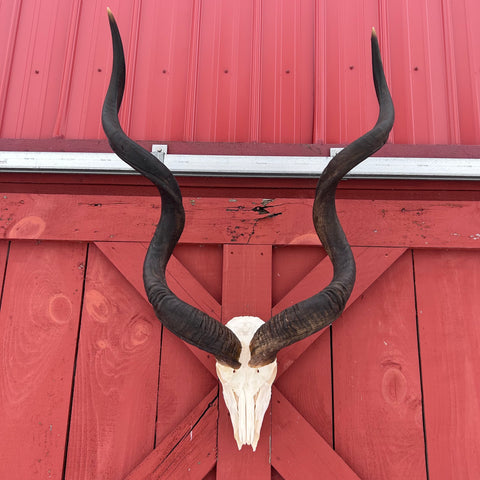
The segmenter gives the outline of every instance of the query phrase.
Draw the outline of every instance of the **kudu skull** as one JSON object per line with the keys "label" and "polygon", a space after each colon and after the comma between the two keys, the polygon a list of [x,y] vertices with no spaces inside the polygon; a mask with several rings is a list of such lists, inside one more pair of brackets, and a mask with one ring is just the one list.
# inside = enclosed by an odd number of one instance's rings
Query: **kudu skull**
{"label": "kudu skull", "polygon": [[109,9],[108,13],[113,43],[113,65],[111,77],[102,112],[102,124],[113,151],[128,164],[156,185],[161,197],[161,216],[145,257],[143,275],[146,292],[157,316],[166,328],[185,341],[214,355],[216,359],[217,374],[223,386],[224,399],[229,410],[239,450],[245,444],[256,448],[264,415],[270,401],[271,387],[276,375],[276,355],[282,348],[307,337],[329,325],[341,314],[351,293],[355,280],[355,264],[353,255],[337,216],[335,205],[336,187],[344,175],[383,146],[393,125],[394,109],[385,78],[376,34],[373,29],[371,40],[373,77],[379,106],[379,115],[374,128],[347,146],[329,162],[318,182],[313,205],[313,224],[319,238],[333,265],[334,273],[330,284],[318,293],[284,310],[265,322],[255,317],[236,317],[225,325],[176,297],[166,284],[165,272],[168,261],[183,231],[185,216],[180,189],[169,169],[154,156],[128,137],[119,124],[118,113],[122,100],[125,81],[125,65],[122,41],[113,15]]}

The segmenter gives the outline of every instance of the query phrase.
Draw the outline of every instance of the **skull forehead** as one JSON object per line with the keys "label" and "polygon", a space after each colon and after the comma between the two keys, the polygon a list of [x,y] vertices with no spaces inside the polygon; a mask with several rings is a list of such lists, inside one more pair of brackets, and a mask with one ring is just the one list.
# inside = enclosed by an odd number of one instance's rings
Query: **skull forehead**
{"label": "skull forehead", "polygon": [[226,325],[231,331],[233,331],[243,345],[248,346],[254,334],[259,327],[265,323],[264,321],[257,317],[251,316],[239,316],[231,319]]}

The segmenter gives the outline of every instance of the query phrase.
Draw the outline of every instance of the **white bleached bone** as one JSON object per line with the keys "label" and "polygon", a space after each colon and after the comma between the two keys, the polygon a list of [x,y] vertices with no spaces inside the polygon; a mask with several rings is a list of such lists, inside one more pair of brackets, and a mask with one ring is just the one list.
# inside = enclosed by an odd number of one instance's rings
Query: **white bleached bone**
{"label": "white bleached bone", "polygon": [[240,358],[241,368],[235,369],[216,362],[216,368],[217,374],[222,384],[225,403],[230,413],[234,434],[239,450],[245,445],[251,445],[255,452],[256,449],[264,416],[269,404],[271,396],[271,387],[277,372],[277,364],[276,360],[272,363],[256,368],[249,367],[250,353],[249,345],[254,333],[264,322],[257,317],[245,316],[232,318],[226,325],[240,340],[242,347]]}

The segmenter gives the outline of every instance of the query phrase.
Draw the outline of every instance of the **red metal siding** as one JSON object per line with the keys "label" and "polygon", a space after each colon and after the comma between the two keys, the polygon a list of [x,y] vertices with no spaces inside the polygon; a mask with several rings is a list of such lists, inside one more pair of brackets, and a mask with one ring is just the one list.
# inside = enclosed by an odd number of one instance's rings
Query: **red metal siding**
{"label": "red metal siding", "polygon": [[137,0],[129,2],[98,0],[12,0],[0,3],[0,42],[5,46],[0,53],[0,137],[5,138],[49,138],[92,139],[103,138],[99,117],[110,69],[111,51],[106,10],[107,3],[117,16],[126,49],[128,75],[122,121],[133,137],[144,140],[299,143],[345,143],[372,125],[377,110],[371,78],[369,54],[369,28],[377,27],[388,78],[396,104],[397,118],[391,140],[398,144],[480,144],[480,30],[480,4],[475,0],[406,0],[398,3],[385,0],[245,0],[237,3],[232,0]]}

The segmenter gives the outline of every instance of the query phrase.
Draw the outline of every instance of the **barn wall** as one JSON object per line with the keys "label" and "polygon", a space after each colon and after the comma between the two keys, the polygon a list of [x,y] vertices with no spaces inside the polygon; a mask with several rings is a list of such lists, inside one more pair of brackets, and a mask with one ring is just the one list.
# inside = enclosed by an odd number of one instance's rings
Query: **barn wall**
{"label": "barn wall", "polygon": [[[336,205],[356,258],[357,284],[343,316],[321,334],[297,343],[279,353],[279,372],[274,387],[271,415],[267,415],[257,453],[247,448],[237,452],[228,415],[218,391],[213,358],[163,331],[146,299],[141,274],[143,258],[159,214],[159,194],[134,176],[29,175],[0,173],[0,339],[0,459],[0,478],[101,478],[106,480],[158,478],[301,480],[317,478],[320,470],[328,480],[427,479],[477,479],[480,418],[478,387],[479,342],[480,228],[480,192],[475,182],[346,181],[341,184]],[[176,293],[220,320],[250,312],[267,317],[314,293],[331,278],[331,265],[314,232],[311,217],[313,180],[219,179],[184,178],[180,180],[187,217],[186,229],[169,265],[169,283]]]}
{"label": "barn wall", "polygon": [[127,2],[116,0],[13,0],[0,3],[0,43],[5,46],[0,53],[0,138],[35,139],[62,137],[73,139],[101,139],[100,110],[110,70],[111,50],[106,12],[107,3],[116,14],[125,45],[128,75],[122,121],[130,135],[141,140],[292,143],[344,143],[354,138],[374,122],[377,109],[371,79],[369,52],[369,36],[372,25],[378,30],[387,75],[396,106],[396,122],[390,141],[399,144],[480,144],[479,112],[480,108],[480,30],[480,4],[474,0],[409,0],[395,3],[387,0],[249,0],[236,2],[231,0],[138,0]]}

